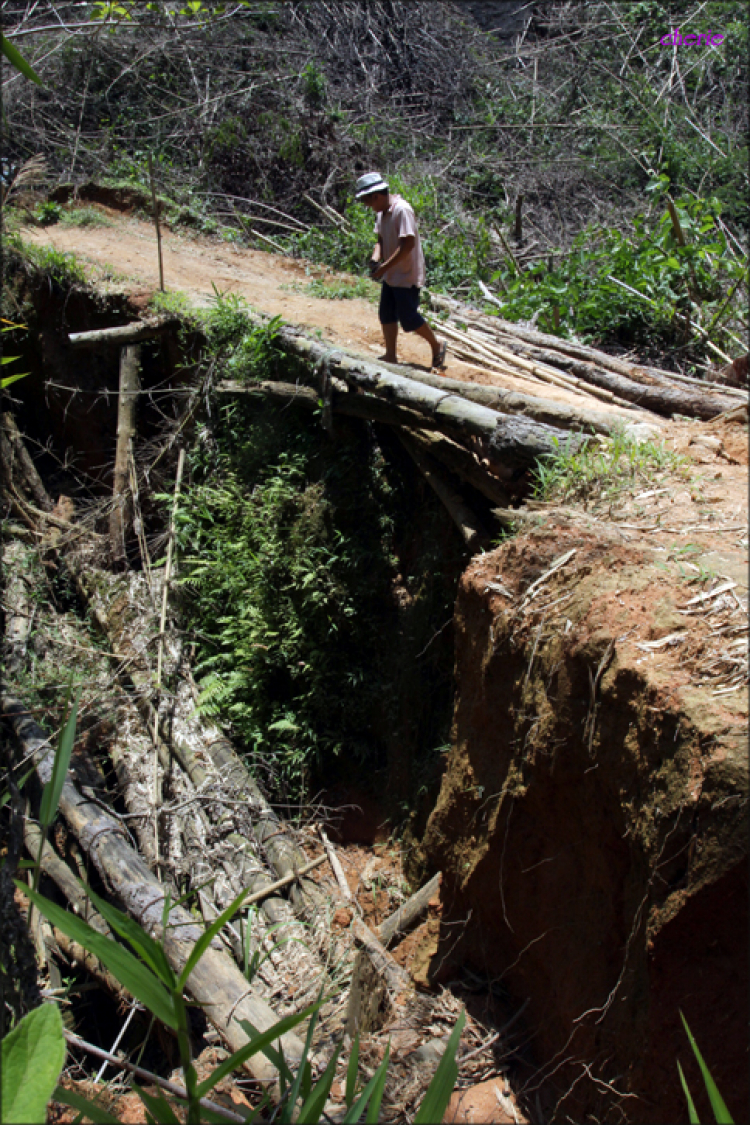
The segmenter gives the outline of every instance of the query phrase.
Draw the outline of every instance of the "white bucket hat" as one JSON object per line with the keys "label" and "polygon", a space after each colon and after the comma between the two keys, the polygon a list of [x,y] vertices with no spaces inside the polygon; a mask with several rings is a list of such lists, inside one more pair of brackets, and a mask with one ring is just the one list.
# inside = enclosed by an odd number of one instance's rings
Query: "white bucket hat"
{"label": "white bucket hat", "polygon": [[388,184],[382,178],[379,173],[372,172],[363,175],[358,179],[355,188],[355,198],[359,199],[365,196],[379,192],[389,192]]}

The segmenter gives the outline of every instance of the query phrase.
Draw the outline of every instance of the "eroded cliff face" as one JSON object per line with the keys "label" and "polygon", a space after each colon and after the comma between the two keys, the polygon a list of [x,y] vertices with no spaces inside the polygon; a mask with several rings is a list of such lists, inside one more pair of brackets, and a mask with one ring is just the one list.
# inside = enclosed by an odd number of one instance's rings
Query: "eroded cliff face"
{"label": "eroded cliff face", "polygon": [[[675,1066],[679,1058],[696,1093],[701,1087],[678,1016],[682,1009],[737,1121],[747,1107],[747,693],[716,678],[715,637],[731,638],[748,620],[736,587],[701,601],[677,569],[615,528],[576,516],[560,516],[474,560],[462,579],[457,602],[457,698],[452,753],[424,844],[430,864],[443,870],[444,940],[433,962],[435,970],[446,958],[467,960],[507,988],[515,1002],[529,1001],[525,1017],[536,1069],[528,1088],[542,1091],[545,1119],[670,1123],[687,1117]],[[455,921],[468,919],[458,946]],[[561,558],[556,571],[537,582]]]}

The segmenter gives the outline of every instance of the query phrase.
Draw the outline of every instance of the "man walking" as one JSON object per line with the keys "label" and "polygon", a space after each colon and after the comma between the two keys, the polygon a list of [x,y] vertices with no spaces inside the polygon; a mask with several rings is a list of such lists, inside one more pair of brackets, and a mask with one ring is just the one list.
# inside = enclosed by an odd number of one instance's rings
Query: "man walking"
{"label": "man walking", "polygon": [[377,237],[370,264],[371,276],[382,283],[379,313],[386,349],[383,359],[393,363],[397,362],[397,343],[399,324],[405,332],[414,332],[428,343],[432,351],[432,368],[441,368],[445,366],[446,343],[438,340],[418,310],[421,287],[425,284],[425,265],[413,208],[400,195],[389,193],[389,186],[378,173],[372,172],[359,177],[354,196],[375,213],[375,230]]}

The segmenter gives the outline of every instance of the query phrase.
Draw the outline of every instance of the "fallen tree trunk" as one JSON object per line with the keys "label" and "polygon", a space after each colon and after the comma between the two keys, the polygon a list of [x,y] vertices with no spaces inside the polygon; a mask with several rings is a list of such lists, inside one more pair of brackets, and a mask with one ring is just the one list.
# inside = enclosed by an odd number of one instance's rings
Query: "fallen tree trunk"
{"label": "fallen tree trunk", "polygon": [[388,946],[395,938],[403,933],[427,910],[430,901],[439,889],[441,880],[441,872],[434,876],[418,891],[405,902],[391,915],[382,922],[378,931],[378,935],[384,947]]}
{"label": "fallen tree trunk", "polygon": [[9,484],[13,483],[17,471],[23,483],[38,507],[46,513],[52,512],[53,504],[49,497],[34,463],[28,452],[14,417],[9,411],[2,414],[0,430],[0,461]]}
{"label": "fallen tree trunk", "polygon": [[[589,346],[566,340],[501,318],[490,317],[464,307],[449,298],[432,297],[433,306],[445,309],[471,322],[510,350],[519,351],[566,371],[629,402],[664,416],[678,413],[701,418],[710,418],[730,408],[736,400],[729,402],[729,396],[712,394],[700,380],[674,374],[663,369],[630,363]],[[638,395],[638,387],[651,390],[649,395]]]}
{"label": "fallen tree trunk", "polygon": [[445,436],[420,429],[409,431],[409,438],[418,447],[440,462],[493,503],[502,507],[506,506],[509,501],[507,493],[495,476],[478,462],[474,454]]}
{"label": "fallen tree trunk", "polygon": [[527,418],[504,415],[441,387],[437,389],[427,381],[396,375],[384,367],[332,350],[286,327],[277,336],[277,344],[290,354],[314,364],[327,363],[332,373],[352,386],[414,410],[437,423],[440,428],[465,440],[469,436],[480,437],[486,442],[490,451],[507,465],[514,467],[530,467],[541,457],[553,452],[568,436],[564,431]]}
{"label": "fallen tree trunk", "polygon": [[[165,890],[126,840],[122,825],[99,805],[83,797],[71,780],[65,780],[59,802],[60,811],[109,888],[118,898],[127,912],[150,934],[162,942],[167,957],[175,972],[180,973],[202,932],[189,912],[181,907],[170,907],[166,929],[161,922],[167,905]],[[237,1050],[249,1041],[240,1020],[249,1020],[258,1030],[266,1030],[278,1022],[276,1014],[257,994],[228,955],[211,943],[187,981],[188,991],[201,1006],[231,1052]],[[22,704],[3,688],[0,692],[2,706],[25,753],[32,757],[41,783],[46,784],[51,777],[54,750],[46,733],[28,717]],[[250,1058],[245,1065],[250,1073],[260,1081],[273,1082],[276,1076],[275,1068],[263,1055]],[[304,1052],[302,1042],[291,1032],[281,1040],[287,1058],[299,1060]]]}
{"label": "fallen tree trunk", "polygon": [[[375,422],[412,427],[437,428],[437,422],[432,421],[417,411],[391,403],[381,398],[364,393],[355,393],[333,389],[329,400],[334,412]],[[272,400],[282,406],[299,406],[310,411],[321,410],[320,394],[308,386],[280,382],[264,381],[256,383],[240,384],[223,380],[216,388],[216,393],[241,396],[254,396]]]}

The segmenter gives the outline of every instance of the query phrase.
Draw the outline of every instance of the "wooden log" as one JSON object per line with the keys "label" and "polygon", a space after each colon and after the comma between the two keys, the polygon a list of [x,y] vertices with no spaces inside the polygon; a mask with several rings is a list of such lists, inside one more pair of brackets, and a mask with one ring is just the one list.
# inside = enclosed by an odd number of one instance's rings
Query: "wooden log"
{"label": "wooden log", "polygon": [[329,363],[332,373],[345,380],[349,385],[415,410],[438,423],[439,428],[464,440],[469,436],[481,436],[506,464],[515,467],[534,465],[538,458],[554,451],[565,438],[564,431],[526,418],[510,417],[453,393],[442,384],[439,389],[425,379],[418,380],[395,374],[383,366],[327,349],[323,345],[285,327],[278,335],[277,342],[282,349],[315,365],[325,360]]}
{"label": "wooden log", "polygon": [[[499,387],[481,385],[411,369],[410,376],[413,380],[457,394],[469,400],[489,407],[505,414],[522,416],[565,431],[582,431],[609,434],[614,427],[620,426],[629,419],[622,414],[606,413],[576,406],[572,407],[565,404]],[[646,415],[641,413],[640,420],[645,420]]]}
{"label": "wooden log", "polygon": [[2,450],[0,457],[7,474],[9,483],[20,477],[24,486],[38,507],[46,513],[51,512],[54,506],[49,496],[33,461],[29,454],[14,417],[9,411],[2,414],[0,429],[0,444]]}
{"label": "wooden log", "polygon": [[133,344],[156,337],[163,333],[175,330],[180,327],[180,321],[173,316],[156,321],[138,321],[127,325],[110,328],[68,334],[69,345],[74,348],[94,348],[108,344],[115,344],[119,346]]}
{"label": "wooden log", "polygon": [[410,431],[411,440],[418,446],[445,466],[495,504],[502,507],[509,503],[509,497],[497,478],[480,464],[474,454],[462,446],[443,435],[419,429]]}
{"label": "wooden log", "polygon": [[[99,804],[85,798],[68,777],[63,786],[58,809],[110,889],[118,898],[127,912],[152,936],[163,942],[165,953],[175,972],[180,973],[202,932],[187,909],[174,906],[170,909],[166,928],[161,924],[166,905],[165,890],[127,841],[122,825]],[[266,1030],[278,1021],[275,1013],[257,994],[228,955],[214,942],[209,947],[187,981],[188,991],[201,1006],[231,1052],[249,1042],[239,1020],[249,1020],[258,1030]],[[50,738],[27,714],[23,705],[3,687],[0,691],[0,701],[25,754],[32,755],[41,784],[46,784],[51,775],[54,751]],[[273,1082],[276,1077],[275,1067],[264,1056],[253,1056],[246,1064],[248,1071],[261,1082]],[[296,1035],[290,1033],[281,1040],[285,1055],[290,1061],[302,1058],[303,1045]]]}
{"label": "wooden log", "polygon": [[392,914],[381,923],[377,935],[385,948],[397,937],[407,931],[414,922],[427,910],[430,901],[439,889],[441,880],[441,873],[437,873],[418,891],[408,899]]}
{"label": "wooden log", "polygon": [[360,918],[354,915],[351,925],[351,930],[355,939],[364,949],[376,970],[386,983],[389,989],[393,994],[398,995],[408,989],[411,984],[411,979],[407,971],[398,964],[382,943]]}
{"label": "wooden log", "polygon": [[52,878],[79,916],[101,934],[111,936],[111,929],[104,919],[95,909],[91,901],[86,895],[79,881],[68,866],[47,841],[42,845],[42,833],[36,824],[27,817],[24,822],[24,841],[30,856],[35,863],[39,860],[43,872]]}
{"label": "wooden log", "polygon": [[468,548],[474,551],[481,543],[489,541],[489,536],[475,515],[439,470],[435,463],[410,437],[406,432],[398,430],[399,438],[430,486],[446,508]]}
{"label": "wooden log", "polygon": [[127,560],[126,544],[125,540],[132,521],[132,500],[129,489],[128,472],[130,451],[135,431],[136,404],[140,386],[140,360],[141,348],[137,343],[121,347],[120,364],[117,433],[113,486],[113,505],[111,510],[109,527],[111,555],[114,563],[123,566]]}
{"label": "wooden log", "polygon": [[[608,390],[626,400],[663,416],[678,413],[701,418],[710,418],[734,405],[724,400],[724,396],[707,393],[700,380],[694,380],[691,394],[687,380],[663,369],[630,363],[594,348],[545,333],[500,318],[484,317],[477,313],[471,313],[450,299],[432,297],[432,303],[437,307],[447,308],[471,319],[479,319],[494,332],[505,337],[506,342],[515,339],[546,350],[548,356],[555,354],[579,362],[572,364],[556,360],[556,365],[572,372],[586,381]],[[632,384],[641,385],[651,389],[650,395],[639,396]],[[676,383],[687,387],[680,405],[677,405],[680,393]],[[607,373],[622,377],[623,382],[608,378]],[[659,386],[665,393],[661,396],[656,392]]]}
{"label": "wooden log", "polygon": [[[386,424],[430,428],[437,428],[437,423],[426,418],[418,412],[389,402],[371,394],[333,390],[330,399],[333,411],[343,415]],[[283,406],[299,406],[311,412],[320,409],[320,395],[310,387],[297,384],[270,381],[242,384],[226,380],[215,387],[216,393],[229,395],[262,397],[274,401]]]}

